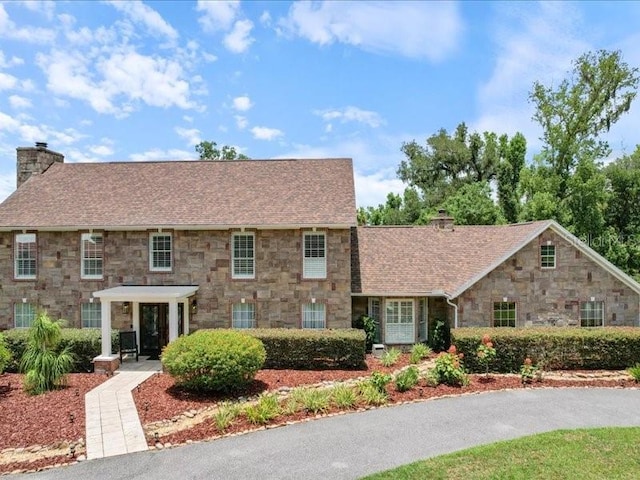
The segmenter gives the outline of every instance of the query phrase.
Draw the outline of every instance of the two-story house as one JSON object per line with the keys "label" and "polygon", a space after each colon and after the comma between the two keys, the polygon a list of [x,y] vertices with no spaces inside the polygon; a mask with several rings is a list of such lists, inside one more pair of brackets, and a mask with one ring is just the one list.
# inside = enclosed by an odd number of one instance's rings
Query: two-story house
{"label": "two-story house", "polygon": [[[29,327],[37,308],[44,308],[55,318],[64,318],[76,327],[101,327],[106,334],[112,328],[136,330],[141,352],[152,354],[181,333],[199,328],[238,327],[342,328],[351,326],[350,228],[357,224],[351,159],[293,160],[188,161],[97,163],[64,163],[64,157],[40,143],[33,147],[17,149],[17,190],[0,205],[0,328]],[[110,355],[109,335],[103,335],[103,356]]]}

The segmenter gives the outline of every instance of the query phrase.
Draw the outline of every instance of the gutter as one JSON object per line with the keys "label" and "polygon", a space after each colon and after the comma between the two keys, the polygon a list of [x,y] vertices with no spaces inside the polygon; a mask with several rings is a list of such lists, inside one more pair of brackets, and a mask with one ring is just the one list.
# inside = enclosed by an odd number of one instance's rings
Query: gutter
{"label": "gutter", "polygon": [[450,306],[454,307],[454,328],[458,329],[458,305],[454,303],[451,302],[452,298],[447,294],[444,294],[446,301]]}

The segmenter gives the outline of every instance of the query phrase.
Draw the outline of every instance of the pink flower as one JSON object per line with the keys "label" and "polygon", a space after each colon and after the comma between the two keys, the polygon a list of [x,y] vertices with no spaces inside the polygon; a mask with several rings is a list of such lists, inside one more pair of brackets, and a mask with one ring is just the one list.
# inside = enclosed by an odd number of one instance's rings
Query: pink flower
{"label": "pink flower", "polygon": [[455,345],[451,345],[448,350],[448,353],[455,354],[457,353],[457,349],[456,349]]}

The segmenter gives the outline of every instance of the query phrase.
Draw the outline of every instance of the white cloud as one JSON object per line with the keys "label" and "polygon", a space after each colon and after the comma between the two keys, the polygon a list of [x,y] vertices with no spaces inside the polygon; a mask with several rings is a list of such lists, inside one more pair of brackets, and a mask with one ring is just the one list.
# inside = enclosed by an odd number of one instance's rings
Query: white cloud
{"label": "white cloud", "polygon": [[27,98],[21,96],[15,95],[11,95],[9,98],[9,102],[12,108],[17,110],[31,108],[33,103]]}
{"label": "white cloud", "polygon": [[35,12],[43,13],[50,21],[53,17],[53,15],[55,8],[55,2],[52,0],[24,0],[20,3],[28,9]]}
{"label": "white cloud", "polygon": [[3,4],[0,3],[0,38],[6,38],[14,40],[23,41],[28,43],[45,44],[51,43],[55,38],[55,31],[53,30],[29,26],[24,26],[20,28],[10,19],[5,9]]}
{"label": "white cloud", "polygon": [[26,115],[22,114],[11,116],[0,111],[0,136],[7,133],[15,137],[20,141],[23,141],[31,144],[37,141],[46,141],[54,145],[70,145],[76,143],[85,136],[71,127],[63,130],[58,130],[48,125],[43,124],[37,125],[30,122],[31,118]]}
{"label": "white cloud", "polygon": [[114,151],[112,147],[111,146],[102,144],[103,145],[93,145],[88,147],[88,150],[92,153],[98,156],[104,157],[113,155]]}
{"label": "white cloud", "polygon": [[[99,59],[95,64],[80,52],[54,51],[48,55],[38,54],[36,58],[37,63],[47,76],[47,88],[55,94],[84,101],[99,113],[108,113],[121,117],[126,116],[137,108],[135,102],[142,102],[148,105],[158,107],[169,107],[174,106],[185,109],[195,108],[195,104],[190,99],[189,83],[184,79],[185,75],[179,63],[170,59],[142,55],[131,50],[113,52],[107,57]],[[90,68],[95,67],[95,71]]]}
{"label": "white cloud", "polygon": [[1,49],[0,52],[0,68],[11,68],[11,67],[24,64],[24,60],[21,58],[14,56],[13,56],[8,61],[5,57],[4,53]]}
{"label": "white cloud", "polygon": [[191,129],[187,129],[182,127],[176,127],[175,132],[182,138],[187,141],[187,145],[194,146],[201,142],[200,130],[195,128]]}
{"label": "white cloud", "polygon": [[261,15],[259,19],[260,22],[263,26],[268,27],[271,25],[272,19],[271,15],[270,15],[269,11],[265,10]]}
{"label": "white cloud", "polygon": [[196,10],[204,13],[198,20],[205,32],[213,32],[221,30],[225,31],[230,29],[241,5],[239,1],[216,1],[198,0]]}
{"label": "white cloud", "polygon": [[131,154],[129,158],[134,161],[148,161],[171,160],[192,160],[197,158],[194,152],[188,152],[183,150],[177,149],[161,150],[163,149],[153,149],[140,153]]}
{"label": "white cloud", "polygon": [[348,106],[342,109],[331,109],[314,111],[314,114],[319,115],[326,122],[339,119],[342,123],[349,122],[356,122],[365,124],[373,128],[375,128],[385,123],[381,116],[377,112],[364,110],[353,106]]}
{"label": "white cloud", "polygon": [[237,110],[238,111],[243,112],[247,111],[252,108],[253,105],[250,99],[247,95],[236,97],[233,100],[233,108]]}
{"label": "white cloud", "polygon": [[407,186],[400,180],[396,176],[394,170],[385,169],[369,175],[362,174],[356,170],[354,173],[354,181],[356,193],[356,203],[358,207],[375,206],[385,203],[388,193],[402,194]]}
{"label": "white cloud", "polygon": [[4,201],[9,195],[15,191],[16,185],[16,175],[15,171],[7,174],[0,174],[0,202]]}
{"label": "white cloud", "polygon": [[255,39],[250,36],[251,31],[253,28],[253,23],[249,20],[240,20],[235,22],[234,26],[231,32],[225,36],[223,43],[227,49],[233,53],[244,53],[254,41]]}
{"label": "white cloud", "polygon": [[179,36],[178,32],[167,22],[162,17],[158,12],[140,1],[132,1],[109,1],[110,4],[119,11],[124,13],[135,23],[143,25],[151,34],[164,36],[172,40],[176,40]]}
{"label": "white cloud", "polygon": [[246,117],[239,115],[234,116],[234,117],[236,121],[236,125],[238,129],[242,130],[246,128],[248,125],[248,121]]}
{"label": "white cloud", "polygon": [[260,140],[265,140],[270,141],[275,139],[284,135],[284,133],[280,130],[272,128],[255,126],[257,127],[250,128],[254,138]]}
{"label": "white cloud", "polygon": [[324,1],[326,2],[296,2],[289,8],[288,17],[280,19],[279,24],[287,33],[297,35],[319,45],[329,45],[336,42],[351,45],[364,50],[379,53],[399,55],[411,58],[424,58],[434,61],[441,60],[456,49],[461,38],[463,27],[458,5],[450,2],[349,2]]}
{"label": "white cloud", "polygon": [[9,90],[15,88],[17,84],[17,78],[11,75],[0,72],[0,91],[5,90]]}

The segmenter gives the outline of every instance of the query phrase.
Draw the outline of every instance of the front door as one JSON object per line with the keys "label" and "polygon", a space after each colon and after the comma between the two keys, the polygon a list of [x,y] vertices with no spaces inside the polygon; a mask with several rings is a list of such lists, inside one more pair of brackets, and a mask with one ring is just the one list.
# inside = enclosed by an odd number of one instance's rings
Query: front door
{"label": "front door", "polygon": [[152,304],[146,304],[142,303],[140,306],[140,351],[141,355],[149,355],[151,359],[158,359],[162,349],[168,342],[168,304],[164,303]]}

